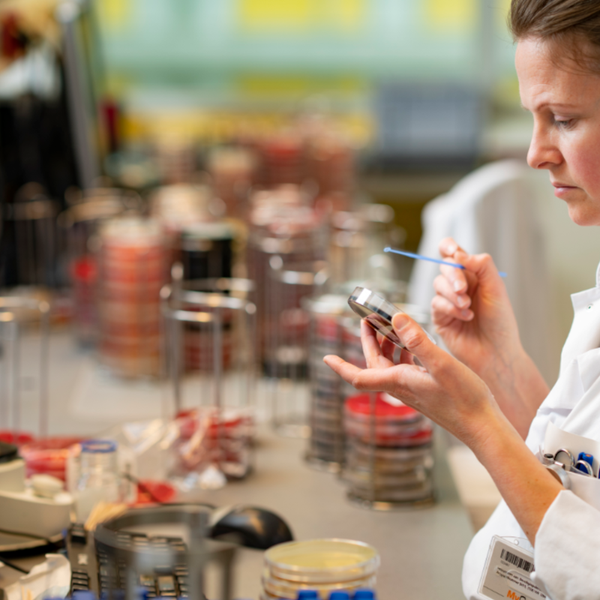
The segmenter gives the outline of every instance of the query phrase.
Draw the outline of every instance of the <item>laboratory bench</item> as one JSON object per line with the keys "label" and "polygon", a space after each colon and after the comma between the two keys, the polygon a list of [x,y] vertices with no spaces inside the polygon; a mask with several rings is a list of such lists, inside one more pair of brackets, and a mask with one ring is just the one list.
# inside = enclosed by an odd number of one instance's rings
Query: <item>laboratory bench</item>
{"label": "laboratory bench", "polygon": [[[375,547],[382,558],[376,585],[379,600],[419,599],[424,600],[459,600],[463,597],[460,583],[463,557],[473,533],[469,517],[458,496],[446,459],[447,436],[436,430],[436,461],[435,472],[436,500],[431,506],[379,512],[353,505],[346,498],[345,485],[336,475],[309,467],[305,462],[306,440],[283,437],[275,433],[267,423],[261,423],[257,431],[253,470],[244,480],[231,482],[221,489],[209,491],[194,490],[181,495],[180,500],[199,501],[216,505],[245,504],[265,507],[285,518],[297,540],[335,537],[363,541]],[[89,435],[101,433],[112,425],[128,420],[141,420],[159,417],[165,408],[164,392],[153,382],[120,381],[103,372],[90,352],[83,352],[67,332],[53,335],[51,340],[50,415],[50,435],[72,434]],[[258,598],[261,587],[262,551],[241,549],[235,565],[234,598]],[[35,431],[36,395],[32,386],[24,394],[24,424]]]}

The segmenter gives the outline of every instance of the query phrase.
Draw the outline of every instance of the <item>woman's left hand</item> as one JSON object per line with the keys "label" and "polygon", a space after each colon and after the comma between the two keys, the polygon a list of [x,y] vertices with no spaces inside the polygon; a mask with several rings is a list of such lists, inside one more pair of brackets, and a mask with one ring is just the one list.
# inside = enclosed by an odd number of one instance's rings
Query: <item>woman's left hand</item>
{"label": "woman's left hand", "polygon": [[[449,431],[471,448],[477,458],[487,470],[531,543],[535,544],[535,536],[548,508],[563,488],[547,471],[525,444],[519,434],[500,410],[488,387],[473,371],[431,342],[421,327],[402,312],[393,317],[394,330],[411,354],[402,350],[400,365],[393,362],[394,347],[387,339],[380,344],[374,331],[366,323],[362,323],[362,342],[368,368],[363,370],[344,361],[336,356],[326,356],[324,360],[337,373],[359,390],[370,391],[385,391],[421,412]],[[418,358],[422,366],[416,366],[413,356]]]}
{"label": "woman's left hand", "polygon": [[[406,349],[401,352],[400,364],[394,364],[393,357],[395,346],[385,339],[380,344],[373,329],[363,320],[361,334],[363,349],[367,363],[367,369],[361,369],[335,356],[325,356],[324,361],[346,381],[360,391],[384,391],[424,414],[449,431],[468,445],[477,444],[477,440],[487,428],[504,419],[488,387],[474,372],[433,343],[420,326],[403,312],[394,316],[393,327]],[[413,356],[418,358],[422,366],[415,365]]]}

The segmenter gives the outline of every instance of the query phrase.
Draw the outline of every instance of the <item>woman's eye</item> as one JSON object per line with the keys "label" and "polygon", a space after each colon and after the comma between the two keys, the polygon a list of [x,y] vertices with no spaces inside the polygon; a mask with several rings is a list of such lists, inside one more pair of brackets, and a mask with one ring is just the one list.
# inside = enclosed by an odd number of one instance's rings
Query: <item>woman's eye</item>
{"label": "woman's eye", "polygon": [[553,117],[553,124],[562,129],[567,129],[571,127],[573,123],[573,119],[569,119]]}

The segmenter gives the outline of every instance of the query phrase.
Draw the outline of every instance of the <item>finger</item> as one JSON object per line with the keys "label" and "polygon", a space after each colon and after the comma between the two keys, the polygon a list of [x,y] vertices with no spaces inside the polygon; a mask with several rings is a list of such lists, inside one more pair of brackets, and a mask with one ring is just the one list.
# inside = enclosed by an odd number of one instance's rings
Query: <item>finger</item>
{"label": "finger", "polygon": [[406,349],[418,358],[420,363],[425,367],[425,369],[434,375],[437,370],[446,363],[449,355],[432,342],[423,329],[411,318],[405,313],[397,313],[393,318],[393,327]]}
{"label": "finger", "polygon": [[[442,275],[438,275],[434,280],[433,284],[435,292],[446,299],[460,310],[463,310],[469,307],[471,303],[471,298],[465,293],[457,293],[452,284],[452,282]],[[466,291],[466,283],[465,281],[464,291]]]}
{"label": "finger", "polygon": [[383,357],[389,361],[389,362],[394,364],[394,356],[397,346],[385,337],[381,343],[381,350]]}
{"label": "finger", "polygon": [[[469,281],[464,270],[456,267],[448,266],[442,266],[440,269],[442,273],[451,283],[453,290],[461,293],[466,292],[469,286]],[[438,248],[442,258],[447,259],[458,264],[462,264],[458,257],[469,254],[463,248],[459,246],[453,238],[449,237],[443,239],[439,244]]]}
{"label": "finger", "polygon": [[452,258],[456,252],[460,250],[464,253],[464,251],[457,243],[452,237],[448,237],[441,240],[438,246],[439,254],[444,258]]}
{"label": "finger", "polygon": [[363,370],[345,361],[339,357],[334,355],[328,355],[323,358],[323,360],[328,366],[348,383],[352,385],[354,381],[360,373]]}
{"label": "finger", "polygon": [[412,406],[419,402],[419,398],[431,388],[431,376],[421,368],[407,364],[401,364],[393,368],[381,369],[367,369],[359,372],[353,380],[352,385],[357,389],[364,392],[379,391],[386,392]]}
{"label": "finger", "polygon": [[469,284],[465,270],[459,268],[446,265],[440,266],[440,271],[443,277],[447,279],[452,290],[457,293],[466,293]]}
{"label": "finger", "polygon": [[437,295],[432,298],[431,305],[431,311],[433,322],[438,326],[445,326],[454,320],[458,320],[467,322],[474,318],[474,312],[469,308],[462,309],[456,306],[447,299],[439,295]]}
{"label": "finger", "polygon": [[401,349],[400,354],[400,364],[405,364],[414,365],[414,356],[409,352],[405,349]]}
{"label": "finger", "polygon": [[390,361],[383,355],[381,347],[376,334],[372,327],[363,319],[361,323],[361,342],[368,368],[374,368],[390,366],[394,363]]}

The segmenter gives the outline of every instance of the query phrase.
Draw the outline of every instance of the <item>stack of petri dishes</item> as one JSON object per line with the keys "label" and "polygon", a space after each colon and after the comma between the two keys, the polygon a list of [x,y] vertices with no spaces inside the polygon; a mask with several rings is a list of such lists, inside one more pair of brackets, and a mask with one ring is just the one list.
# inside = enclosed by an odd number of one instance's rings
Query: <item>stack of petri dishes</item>
{"label": "stack of petri dishes", "polygon": [[261,600],[295,599],[301,590],[316,590],[322,600],[327,600],[331,592],[340,590],[353,591],[358,589],[374,587],[380,560],[376,549],[362,542],[340,539],[318,539],[304,541],[290,542],[274,546],[265,552],[265,566],[262,579],[263,587]]}
{"label": "stack of petri dishes", "polygon": [[108,220],[100,230],[101,245],[98,264],[99,288],[99,317],[100,329],[99,352],[101,361],[115,374],[125,377],[156,376],[159,370],[159,345],[160,323],[159,292],[166,279],[166,252],[160,227],[155,222],[135,217]]}
{"label": "stack of petri dishes", "polygon": [[316,298],[307,300],[305,305],[310,315],[311,327],[309,354],[309,367],[311,390],[311,399],[310,418],[311,434],[306,460],[312,466],[337,473],[344,459],[343,405],[345,396],[344,381],[322,361],[325,355],[331,354],[340,355],[342,351],[342,335],[341,318],[349,312],[346,295],[332,294],[325,294]]}
{"label": "stack of petri dishes", "polygon": [[432,445],[433,431],[431,422],[418,412],[384,393],[354,395],[346,400],[344,419],[346,438],[346,457],[343,476],[349,486],[348,498],[355,503],[375,509],[386,510],[397,506],[427,504],[432,502],[434,497],[432,471],[434,462]]}

